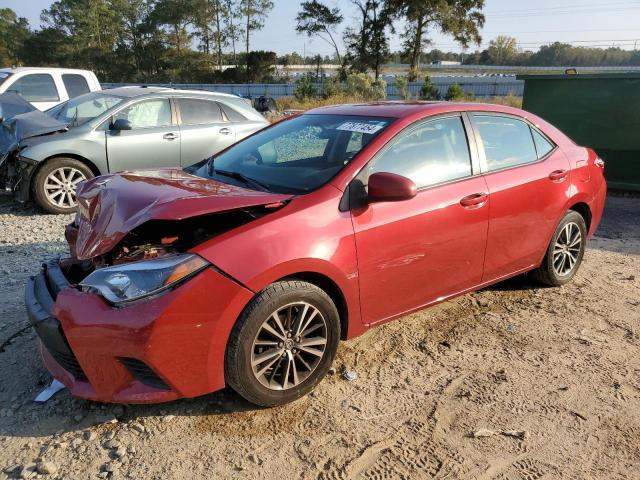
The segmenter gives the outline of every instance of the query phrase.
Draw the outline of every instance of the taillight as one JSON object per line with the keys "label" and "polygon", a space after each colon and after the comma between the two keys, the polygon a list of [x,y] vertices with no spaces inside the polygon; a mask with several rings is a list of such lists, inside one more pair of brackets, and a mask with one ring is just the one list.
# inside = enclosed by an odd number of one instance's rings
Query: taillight
{"label": "taillight", "polygon": [[595,159],[594,164],[598,167],[604,169],[605,164],[604,160],[599,157]]}

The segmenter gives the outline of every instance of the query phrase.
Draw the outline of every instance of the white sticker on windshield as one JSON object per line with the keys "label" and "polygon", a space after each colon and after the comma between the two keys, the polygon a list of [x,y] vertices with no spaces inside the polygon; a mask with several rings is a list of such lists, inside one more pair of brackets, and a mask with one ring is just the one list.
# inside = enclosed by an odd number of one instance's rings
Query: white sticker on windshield
{"label": "white sticker on windshield", "polygon": [[385,124],[374,123],[348,122],[344,122],[335,129],[346,131],[357,132],[367,134],[372,134],[377,132],[383,128]]}

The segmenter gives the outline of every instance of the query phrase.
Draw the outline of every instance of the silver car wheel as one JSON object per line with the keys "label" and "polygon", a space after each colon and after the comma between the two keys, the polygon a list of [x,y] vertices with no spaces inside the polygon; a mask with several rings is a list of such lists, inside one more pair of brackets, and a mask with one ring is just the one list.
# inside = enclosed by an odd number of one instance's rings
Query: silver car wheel
{"label": "silver car wheel", "polygon": [[317,308],[306,302],[301,301],[286,305],[273,312],[263,323],[259,329],[252,346],[251,355],[251,365],[254,376],[262,385],[272,390],[286,390],[294,387],[305,381],[318,366],[324,355],[327,343],[327,325],[325,319]]}
{"label": "silver car wheel", "polygon": [[580,255],[582,244],[582,234],[580,228],[576,223],[570,222],[565,225],[559,235],[557,236],[553,251],[553,266],[557,275],[562,276],[566,276],[573,270],[577,263]]}
{"label": "silver car wheel", "polygon": [[72,208],[77,206],[76,194],[75,196],[77,184],[82,181],[86,180],[86,176],[78,169],[71,167],[61,167],[51,172],[45,179],[44,187],[47,200],[52,204],[58,207],[65,208]]}

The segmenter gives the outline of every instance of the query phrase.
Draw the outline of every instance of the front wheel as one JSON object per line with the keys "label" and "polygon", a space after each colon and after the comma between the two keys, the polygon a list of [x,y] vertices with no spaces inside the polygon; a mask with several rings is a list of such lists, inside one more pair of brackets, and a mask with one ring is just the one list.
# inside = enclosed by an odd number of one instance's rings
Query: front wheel
{"label": "front wheel", "polygon": [[225,377],[228,384],[238,393],[252,403],[262,406],[272,406],[281,405],[297,399],[311,391],[327,373],[336,353],[340,337],[340,324],[338,312],[330,297],[319,287],[302,281],[292,280],[276,282],[261,292],[250,302],[234,327],[229,339],[225,361]]}
{"label": "front wheel", "polygon": [[583,259],[586,243],[586,225],[583,217],[575,211],[569,211],[563,218],[556,229],[549,245],[544,259],[540,267],[532,272],[534,277],[542,283],[552,286],[560,286],[569,282],[576,274]]}
{"label": "front wheel", "polygon": [[79,160],[71,158],[55,158],[46,162],[37,172],[33,181],[33,191],[36,203],[48,213],[59,214],[73,213],[77,207],[76,190],[79,183],[94,176],[90,168]]}

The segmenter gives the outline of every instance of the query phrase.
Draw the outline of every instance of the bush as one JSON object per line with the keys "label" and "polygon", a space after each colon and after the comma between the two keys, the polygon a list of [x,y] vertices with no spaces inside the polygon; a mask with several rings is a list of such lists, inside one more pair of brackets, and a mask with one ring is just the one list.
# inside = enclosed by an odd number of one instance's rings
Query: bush
{"label": "bush", "polygon": [[439,100],[440,96],[438,88],[432,83],[430,77],[427,75],[425,75],[423,84],[420,93],[420,99],[425,100]]}
{"label": "bush", "polygon": [[473,94],[466,92],[458,83],[453,83],[449,88],[445,97],[446,101],[456,101],[473,100]]}
{"label": "bush", "polygon": [[407,77],[402,76],[398,76],[395,83],[396,87],[397,94],[399,95],[402,100],[408,100],[412,97],[408,87],[408,82]]}
{"label": "bush", "polygon": [[317,90],[315,82],[315,79],[312,74],[307,74],[296,82],[296,87],[294,91],[294,95],[298,101],[303,101],[307,99],[313,98],[317,96]]}
{"label": "bush", "polygon": [[338,95],[342,92],[342,85],[339,76],[335,76],[333,77],[327,78],[323,84],[323,88],[322,97],[326,99]]}
{"label": "bush", "polygon": [[350,96],[356,97],[362,100],[378,100],[386,98],[386,82],[381,79],[374,81],[372,77],[365,73],[353,73],[348,75],[346,83],[345,93]]}

